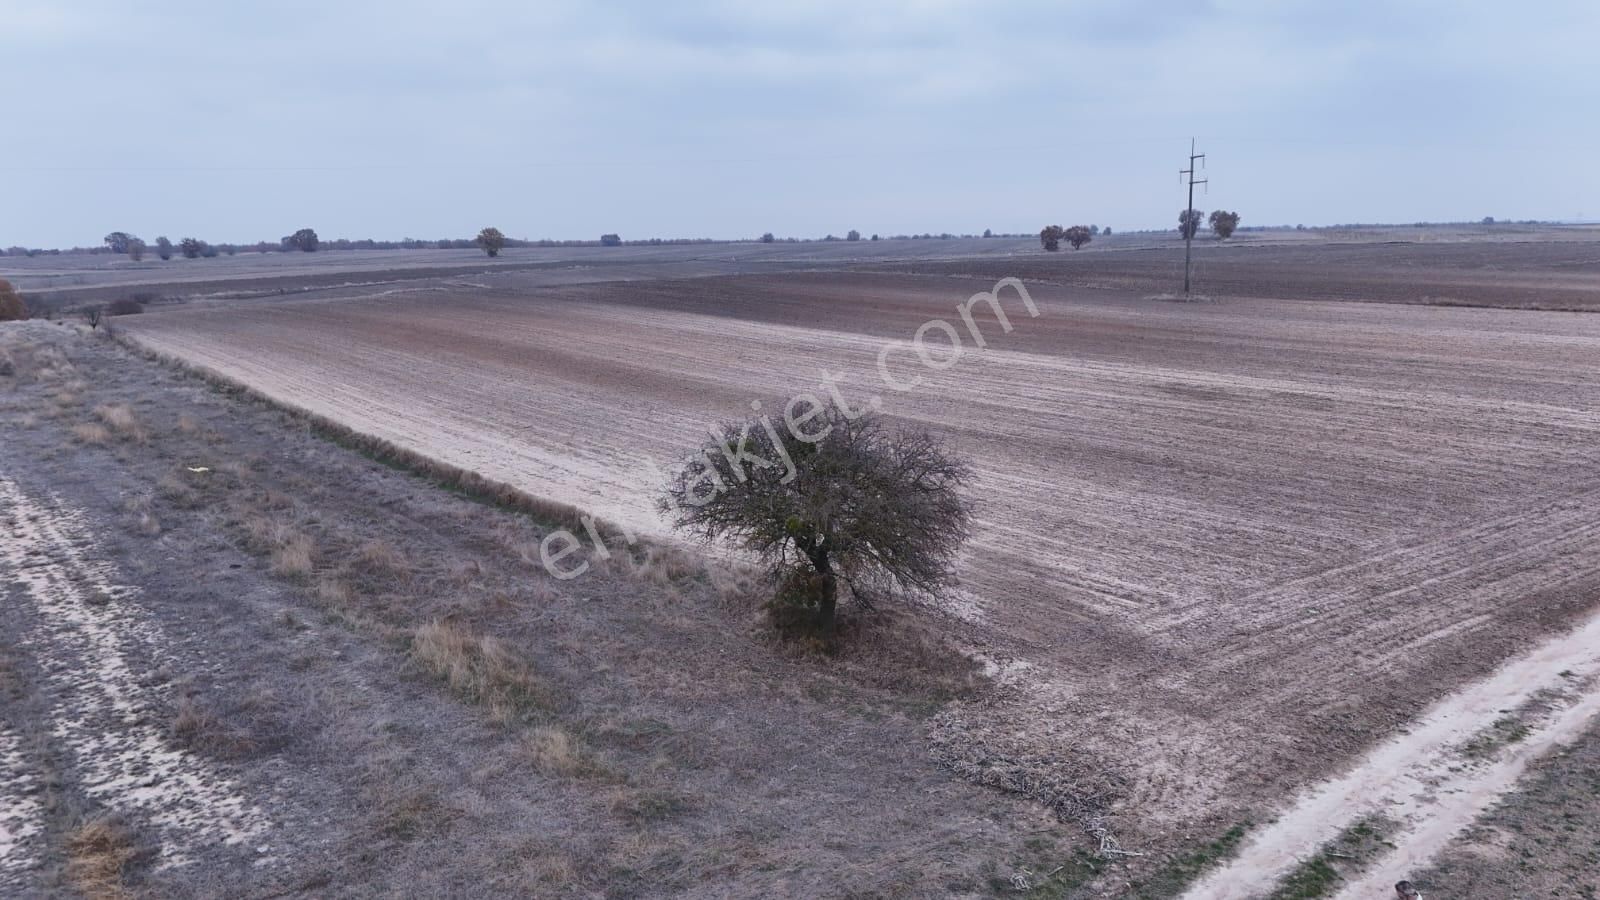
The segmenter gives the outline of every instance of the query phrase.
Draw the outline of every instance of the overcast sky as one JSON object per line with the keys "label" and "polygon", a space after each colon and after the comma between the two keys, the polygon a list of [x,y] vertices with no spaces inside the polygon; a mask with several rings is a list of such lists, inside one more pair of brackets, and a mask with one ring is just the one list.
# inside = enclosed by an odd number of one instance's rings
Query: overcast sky
{"label": "overcast sky", "polygon": [[1100,2],[773,2],[525,3],[469,0],[159,4],[93,0],[0,0],[0,180],[0,245],[93,245],[109,230],[237,242],[272,239],[309,225],[326,238],[469,236],[490,223],[514,237],[744,236],[920,232],[1035,231],[1046,222],[1165,228],[1184,200],[1177,176],[1193,134],[1209,157],[1210,190],[1195,205],[1238,209],[1245,224],[1600,217],[1600,11],[1596,0],[1519,3],[1104,0]]}

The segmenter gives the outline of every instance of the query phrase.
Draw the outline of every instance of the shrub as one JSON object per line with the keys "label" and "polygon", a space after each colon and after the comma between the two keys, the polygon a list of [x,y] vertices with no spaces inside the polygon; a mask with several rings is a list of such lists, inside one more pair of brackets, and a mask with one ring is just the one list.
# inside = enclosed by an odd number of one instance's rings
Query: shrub
{"label": "shrub", "polygon": [[142,302],[132,297],[124,297],[113,301],[104,309],[107,316],[119,316],[144,313],[144,307]]}
{"label": "shrub", "polygon": [[673,476],[659,505],[677,528],[708,542],[728,538],[757,554],[777,588],[774,613],[802,612],[823,636],[832,638],[840,580],[858,602],[870,605],[877,596],[898,593],[940,596],[953,582],[951,562],[968,533],[972,507],[958,489],[970,480],[970,468],[953,458],[929,433],[913,428],[890,429],[878,418],[814,404],[798,423],[779,431],[767,418],[727,425]]}
{"label": "shrub", "polygon": [[137,262],[142,261],[146,249],[146,245],[144,241],[136,237],[130,240],[128,244],[127,254],[132,261]]}
{"label": "shrub", "polygon": [[28,310],[22,298],[15,290],[10,282],[0,278],[0,321],[14,321],[28,319]]}

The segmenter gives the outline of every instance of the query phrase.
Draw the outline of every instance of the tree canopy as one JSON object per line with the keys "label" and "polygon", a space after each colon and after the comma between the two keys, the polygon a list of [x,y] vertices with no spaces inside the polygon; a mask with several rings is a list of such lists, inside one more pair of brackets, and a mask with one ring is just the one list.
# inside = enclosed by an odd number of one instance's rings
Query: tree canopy
{"label": "tree canopy", "polygon": [[674,475],[660,504],[677,528],[706,541],[731,540],[762,560],[778,590],[777,603],[807,611],[823,634],[833,632],[840,580],[860,603],[895,595],[941,596],[953,583],[952,563],[970,528],[971,505],[961,492],[972,473],[925,430],[912,427],[891,428],[879,418],[813,402],[799,417],[792,402],[781,428],[765,417],[715,428],[713,438]]}
{"label": "tree canopy", "polygon": [[1210,213],[1209,222],[1210,227],[1219,240],[1228,238],[1233,234],[1240,220],[1240,215],[1236,212],[1221,210],[1215,210]]}
{"label": "tree canopy", "polygon": [[500,230],[494,227],[485,227],[479,233],[476,240],[489,257],[496,257],[506,244],[506,238]]}

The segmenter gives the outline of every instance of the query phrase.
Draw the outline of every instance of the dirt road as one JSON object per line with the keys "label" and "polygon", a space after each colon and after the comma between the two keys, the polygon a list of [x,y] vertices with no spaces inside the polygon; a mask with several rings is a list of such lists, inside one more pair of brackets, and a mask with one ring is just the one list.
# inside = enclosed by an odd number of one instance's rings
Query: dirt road
{"label": "dirt road", "polygon": [[[1188,900],[1222,900],[1247,895],[1261,895],[1362,818],[1377,815],[1401,824],[1387,839],[1396,847],[1373,862],[1338,895],[1345,900],[1379,897],[1397,882],[1417,876],[1452,839],[1510,790],[1532,761],[1581,736],[1600,712],[1600,616],[1582,626],[1506,663],[1490,677],[1453,694],[1366,755],[1350,772],[1309,790],[1283,814],[1250,838],[1234,860],[1215,870],[1185,895]],[[1511,721],[1506,715],[1535,703],[1542,705],[1538,713]]]}

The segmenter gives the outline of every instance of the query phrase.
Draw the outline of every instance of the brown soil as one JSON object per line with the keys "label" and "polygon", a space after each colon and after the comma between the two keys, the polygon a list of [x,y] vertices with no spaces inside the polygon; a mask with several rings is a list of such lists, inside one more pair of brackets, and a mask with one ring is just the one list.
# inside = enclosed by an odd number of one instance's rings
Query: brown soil
{"label": "brown soil", "polygon": [[[0,517],[8,541],[0,558],[0,776],[0,895],[37,897],[94,881],[96,891],[147,896],[872,896],[989,895],[1016,873],[1071,854],[1078,835],[1035,805],[960,781],[928,756],[926,720],[950,698],[982,689],[968,663],[911,619],[886,620],[837,659],[796,655],[774,646],[738,574],[642,548],[573,583],[549,580],[528,557],[549,524],[481,504],[327,442],[301,422],[59,325],[31,323],[0,329],[18,372],[0,382]],[[73,443],[70,428],[113,406],[141,432],[117,431],[101,445]],[[102,854],[80,828],[115,820],[118,842]]]}

